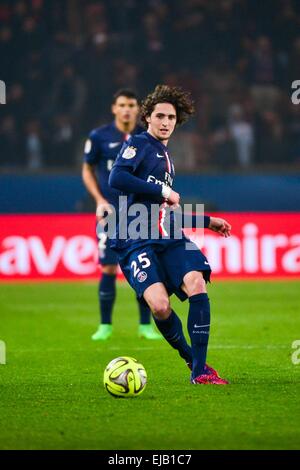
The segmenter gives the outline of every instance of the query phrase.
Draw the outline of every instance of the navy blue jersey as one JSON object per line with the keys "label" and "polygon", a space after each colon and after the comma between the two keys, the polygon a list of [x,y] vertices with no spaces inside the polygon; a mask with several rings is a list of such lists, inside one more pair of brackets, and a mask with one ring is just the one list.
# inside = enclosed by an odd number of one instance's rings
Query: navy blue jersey
{"label": "navy blue jersey", "polygon": [[[120,218],[115,239],[112,240],[112,248],[119,250],[130,250],[139,244],[158,243],[172,241],[172,235],[166,230],[174,225],[174,212],[170,212],[166,218],[167,204],[163,205],[164,201],[162,194],[162,185],[172,187],[175,174],[174,166],[171,157],[168,152],[168,148],[159,141],[153,137],[148,132],[144,132],[139,135],[132,137],[122,148],[114,164],[110,178],[110,184],[119,189],[127,196],[127,207],[121,204],[120,209]],[[129,235],[126,239],[121,235],[120,237],[122,218],[135,203],[143,204],[147,208],[148,216],[147,221],[149,238],[138,240],[131,239]],[[158,239],[153,239],[150,235],[154,226],[157,226],[158,232]],[[136,215],[132,214],[127,216],[127,228],[134,219]],[[150,213],[154,202],[157,208],[162,204],[159,212]],[[130,179],[125,177],[133,175],[136,179]],[[165,223],[168,218],[168,225],[167,229]]]}
{"label": "navy blue jersey", "polygon": [[84,161],[91,165],[95,165],[97,170],[97,174],[100,190],[103,195],[108,202],[117,208],[119,191],[110,187],[108,183],[109,175],[114,162],[124,143],[133,135],[141,133],[144,129],[140,126],[136,126],[132,134],[125,134],[118,130],[114,122],[112,123],[93,130],[89,135],[89,137],[85,144],[84,153]]}
{"label": "navy blue jersey", "polygon": [[[180,239],[175,237],[174,227],[178,218],[172,210],[168,215],[167,204],[163,196],[168,194],[168,188],[172,188],[175,174],[173,163],[166,146],[146,132],[133,137],[123,146],[115,162],[110,175],[109,184],[123,192],[127,197],[119,206],[120,211],[116,233],[111,239],[111,246],[117,253],[120,266],[126,278],[139,298],[143,297],[145,290],[152,285],[161,281],[165,286],[169,295],[174,293],[182,300],[186,299],[187,295],[181,288],[185,274],[194,271],[201,271],[206,282],[210,280],[211,269],[206,258],[195,244],[185,237],[182,228],[182,216],[178,214],[180,219],[179,228]],[[148,233],[146,238],[140,235],[141,231],[137,229],[130,233],[131,227],[142,227],[144,218]],[[152,237],[152,230],[155,225],[158,229],[158,237]],[[208,226],[210,219],[207,215],[203,225]],[[157,212],[153,211],[153,207],[159,208]],[[124,219],[126,223],[124,232]]]}

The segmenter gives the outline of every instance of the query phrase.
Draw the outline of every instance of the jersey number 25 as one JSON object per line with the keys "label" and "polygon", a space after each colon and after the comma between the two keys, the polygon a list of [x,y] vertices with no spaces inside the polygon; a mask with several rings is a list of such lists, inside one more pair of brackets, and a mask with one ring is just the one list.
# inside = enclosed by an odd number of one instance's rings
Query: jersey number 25
{"label": "jersey number 25", "polygon": [[148,257],[146,252],[142,253],[138,256],[138,264],[137,261],[133,260],[131,264],[131,268],[133,268],[133,274],[135,278],[140,271],[142,269],[140,268],[145,269],[151,265],[151,263]]}

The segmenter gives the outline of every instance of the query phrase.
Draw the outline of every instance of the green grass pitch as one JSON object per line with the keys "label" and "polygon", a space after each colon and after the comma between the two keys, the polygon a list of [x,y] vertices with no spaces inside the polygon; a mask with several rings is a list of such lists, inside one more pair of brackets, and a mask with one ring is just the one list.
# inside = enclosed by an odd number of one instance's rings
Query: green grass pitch
{"label": "green grass pitch", "polygon": [[[212,310],[212,326],[208,362],[232,382],[230,386],[192,386],[189,382],[189,371],[177,354],[163,341],[146,341],[137,338],[137,310],[132,290],[125,284],[118,285],[118,297],[114,317],[114,338],[102,344],[95,344],[90,339],[98,320],[97,292],[96,283],[4,284],[0,285],[0,339],[5,341],[7,349],[7,365],[0,365],[0,449],[253,449],[300,449],[300,365],[292,365],[292,342],[300,338],[299,291],[300,283],[296,281],[272,282],[224,282],[216,281],[209,288]],[[134,399],[114,399],[104,389],[102,383],[103,370],[110,360],[121,355],[133,356],[143,363],[148,373],[148,383],[143,395]],[[172,304],[186,324],[188,304],[174,299]]]}

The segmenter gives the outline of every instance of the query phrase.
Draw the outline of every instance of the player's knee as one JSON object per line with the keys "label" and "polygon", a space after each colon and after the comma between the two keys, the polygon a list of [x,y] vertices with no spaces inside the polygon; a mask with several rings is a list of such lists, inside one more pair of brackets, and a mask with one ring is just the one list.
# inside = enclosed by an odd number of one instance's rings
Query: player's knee
{"label": "player's knee", "polygon": [[185,285],[187,293],[189,297],[195,295],[207,292],[206,287],[206,283],[201,272],[192,272],[187,274],[184,280]]}
{"label": "player's knee", "polygon": [[152,311],[154,316],[159,319],[165,319],[169,317],[171,310],[170,303],[168,297],[165,297],[161,296],[163,297],[158,297],[152,300],[150,307]]}

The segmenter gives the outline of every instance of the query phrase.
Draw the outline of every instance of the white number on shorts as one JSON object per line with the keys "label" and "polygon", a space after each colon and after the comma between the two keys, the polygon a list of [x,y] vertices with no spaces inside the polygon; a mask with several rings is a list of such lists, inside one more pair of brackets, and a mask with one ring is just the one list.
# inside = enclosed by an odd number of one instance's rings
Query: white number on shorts
{"label": "white number on shorts", "polygon": [[[141,268],[145,269],[151,265],[151,263],[148,257],[146,251],[138,256],[138,260],[141,266]],[[133,274],[135,278],[139,272],[141,269],[139,268],[137,263],[136,261],[132,261],[131,266],[132,269],[133,267]]]}
{"label": "white number on shorts", "polygon": [[140,271],[140,268],[137,267],[137,263],[136,261],[132,261],[131,266],[132,269],[133,267],[133,275],[135,278]]}
{"label": "white number on shorts", "polygon": [[102,251],[106,249],[107,235],[108,234],[103,233],[99,233],[101,234],[98,234],[99,239],[98,246],[99,250]]}
{"label": "white number on shorts", "polygon": [[151,264],[151,263],[148,257],[147,258],[147,253],[145,252],[141,254],[138,257],[139,262],[141,263],[141,267],[144,269],[150,266]]}

